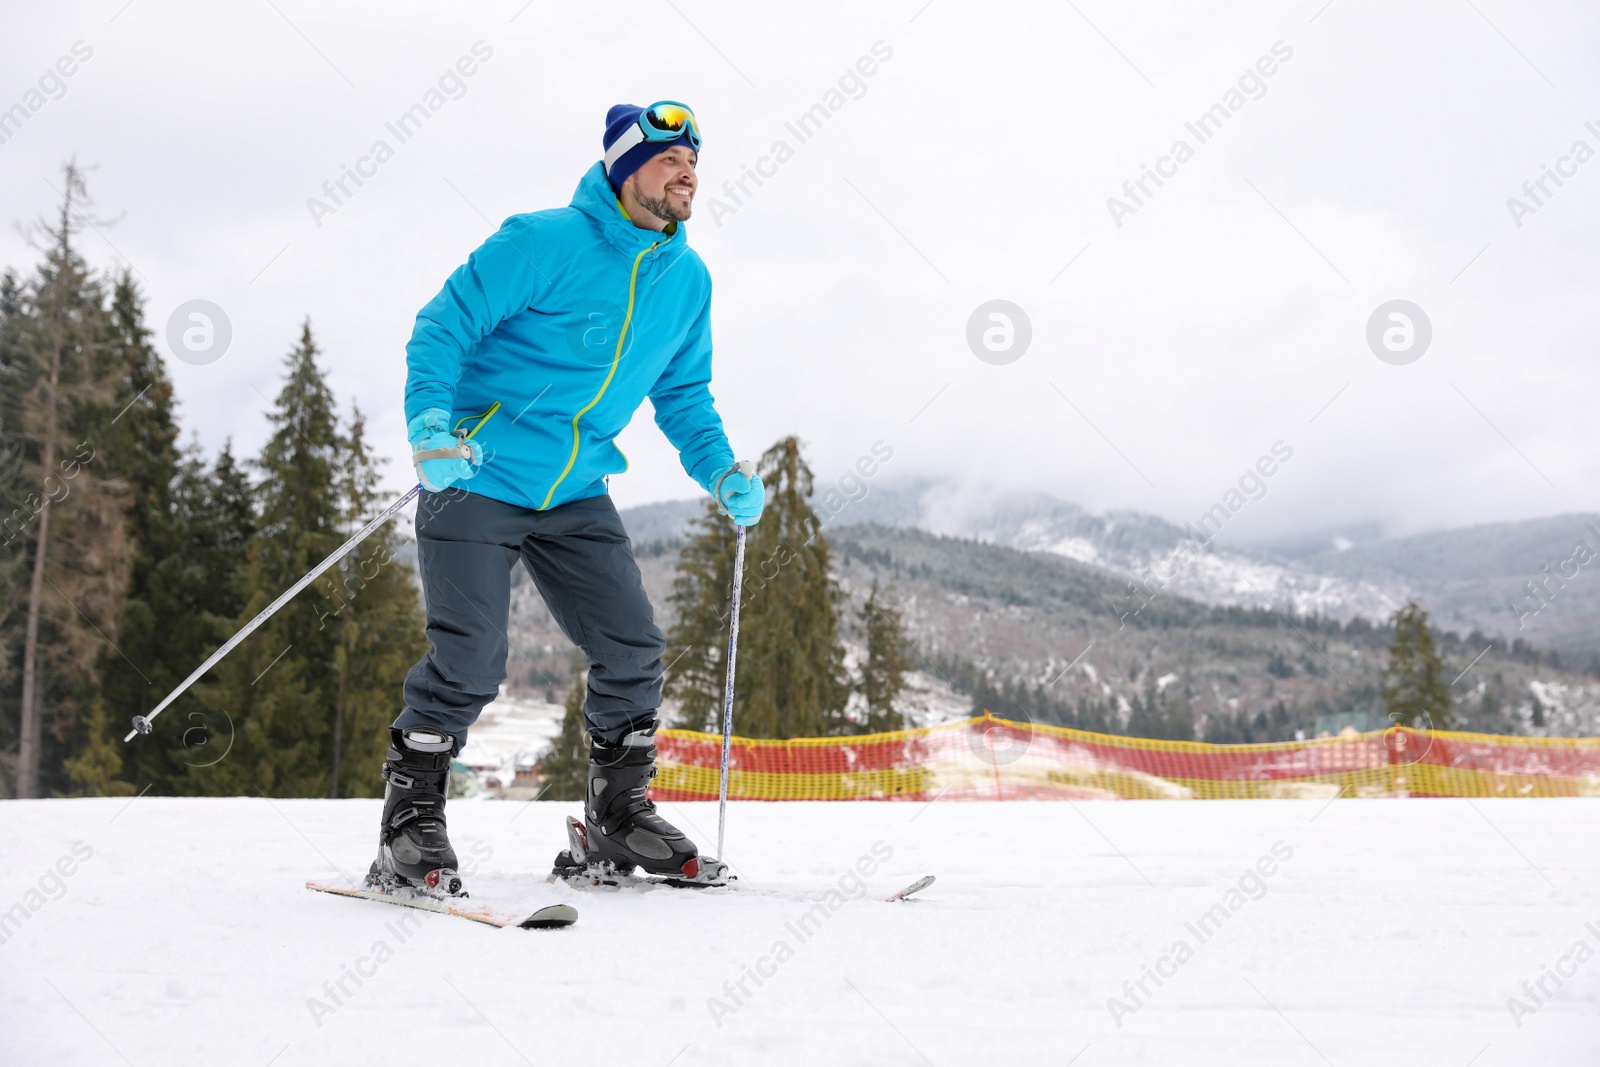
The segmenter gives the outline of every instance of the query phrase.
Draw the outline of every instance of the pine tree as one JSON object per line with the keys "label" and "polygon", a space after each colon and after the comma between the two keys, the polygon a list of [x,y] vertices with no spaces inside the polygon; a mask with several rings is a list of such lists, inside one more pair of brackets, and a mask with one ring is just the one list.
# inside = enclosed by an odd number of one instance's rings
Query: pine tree
{"label": "pine tree", "polygon": [[136,792],[133,785],[118,778],[123,762],[120,729],[107,713],[104,698],[96,696],[89,701],[89,709],[81,725],[82,740],[75,754],[64,762],[67,775],[78,787],[78,796],[124,796]]}
{"label": "pine tree", "polygon": [[[124,520],[133,555],[126,576],[117,650],[105,649],[100,662],[102,713],[113,726],[147,712],[193,668],[197,650],[179,639],[184,622],[194,612],[171,573],[184,565],[186,551],[184,519],[174,495],[180,468],[174,390],[144,324],[143,300],[128,271],[117,277],[110,307],[110,333],[105,346],[119,376],[115,405],[118,410],[97,460],[128,485]],[[169,731],[130,750],[137,779],[169,791],[180,773],[178,732]],[[198,700],[188,693],[166,713],[174,720],[185,720],[199,708]],[[97,744],[92,722],[85,744]],[[89,762],[98,782],[104,768]],[[111,776],[121,772],[120,758]]]}
{"label": "pine tree", "polygon": [[[736,532],[731,522],[708,504],[704,513],[690,525],[688,540],[680,553],[670,598],[676,618],[667,636],[665,694],[680,701],[682,724],[694,729],[714,729],[722,705],[728,613],[727,601],[731,594]],[[750,728],[741,722],[741,731]]]}
{"label": "pine tree", "polygon": [[[17,684],[20,677],[19,662],[23,639],[22,614],[16,606],[24,602],[27,579],[26,540],[19,535],[32,514],[24,499],[29,495],[23,469],[22,398],[31,385],[32,361],[22,346],[24,293],[14,273],[9,269],[0,275],[0,707],[19,707],[20,699]],[[15,788],[16,766],[15,751],[20,723],[5,715],[0,716],[0,796],[9,795]]]}
{"label": "pine tree", "polygon": [[1443,680],[1444,666],[1438,654],[1426,611],[1413,600],[1394,613],[1392,620],[1394,632],[1387,665],[1383,668],[1382,697],[1387,715],[1398,725],[1422,729],[1449,730],[1454,726],[1454,697],[1449,685]]}
{"label": "pine tree", "polygon": [[913,668],[910,642],[906,639],[901,608],[893,594],[880,588],[875,579],[859,617],[865,638],[865,657],[862,664],[859,690],[867,706],[866,731],[872,734],[905,728],[904,716],[895,709],[895,702],[905,687],[904,674]]}
{"label": "pine tree", "polygon": [[108,646],[114,651],[128,555],[123,509],[124,488],[96,457],[111,432],[118,368],[110,352],[103,286],[91,273],[74,245],[88,199],[80,171],[70,163],[65,169],[63,199],[55,226],[44,225],[44,258],[14,317],[13,350],[29,362],[21,375],[29,385],[18,406],[24,473],[29,485],[22,512],[9,516],[7,534],[24,540],[29,579],[23,628],[16,794],[30,797],[67,787],[64,769],[80,713],[95,693],[97,661]]}
{"label": "pine tree", "polygon": [[[737,668],[738,734],[756,737],[821,736],[851,729],[843,714],[849,691],[839,630],[840,595],[831,576],[831,551],[809,502],[814,481],[795,437],[779,440],[760,460],[759,471],[767,488],[767,503],[761,522],[747,533],[747,554]],[[686,722],[711,731],[719,728],[736,528],[709,503],[682,553],[671,598],[678,616],[668,640],[668,656],[675,664],[667,680],[668,692],[680,699]]]}
{"label": "pine tree", "polygon": [[1181,704],[1168,695],[1166,689],[1158,686],[1152,676],[1141,695],[1136,693],[1131,702],[1131,710],[1126,731],[1127,736],[1168,740],[1195,740],[1195,726],[1192,712],[1186,704]]}
{"label": "pine tree", "polygon": [[204,578],[209,597],[197,599],[203,611],[230,619],[242,611],[246,593],[243,582],[249,547],[258,532],[255,496],[247,471],[233,456],[231,440],[226,442],[209,468],[204,465],[197,442],[188,447],[179,485],[189,539],[193,573]]}
{"label": "pine tree", "polygon": [[[177,511],[184,530],[184,544],[177,556],[161,561],[153,592],[164,635],[173,650],[155,670],[171,670],[170,678],[151,688],[162,691],[154,699],[159,700],[233,634],[246,603],[249,547],[255,532],[254,492],[245,471],[234,459],[229,441],[208,466],[196,441],[185,448],[174,492]],[[161,790],[187,795],[225,793],[211,767],[231,756],[237,728],[227,707],[207,705],[201,698],[206,686],[198,684],[170,707],[182,729],[160,731],[131,748],[131,780],[150,783]]]}
{"label": "pine tree", "polygon": [[587,674],[579,670],[566,697],[560,733],[541,760],[538,769],[544,783],[539,796],[554,801],[583,801],[586,797],[590,739],[586,733],[583,709],[587,693]]}
{"label": "pine tree", "polygon": [[[282,608],[218,666],[213,684],[198,686],[200,699],[209,707],[230,716],[235,744],[229,758],[206,770],[206,791],[291,796],[327,795],[330,790],[332,714],[338,698],[338,640],[334,629],[323,624],[325,605],[339,600],[340,577],[331,571]],[[298,345],[286,356],[284,381],[269,418],[273,431],[256,465],[263,476],[257,490],[257,525],[244,568],[245,605],[231,627],[239,629],[341,544],[348,511],[343,498],[346,441],[340,432],[333,398],[317,360],[318,350],[307,321]]]}
{"label": "pine tree", "polygon": [[[403,536],[391,522],[372,533],[335,568],[338,580],[331,597],[321,602],[320,623],[336,635],[334,702],[330,760],[330,796],[379,796],[383,790],[379,772],[389,740],[387,727],[399,709],[399,694],[406,673],[428,648],[417,588],[410,568],[394,560]],[[381,510],[378,489],[381,460],[372,454],[366,443],[364,418],[358,408],[353,410],[342,474],[346,514],[343,535],[352,534]]]}

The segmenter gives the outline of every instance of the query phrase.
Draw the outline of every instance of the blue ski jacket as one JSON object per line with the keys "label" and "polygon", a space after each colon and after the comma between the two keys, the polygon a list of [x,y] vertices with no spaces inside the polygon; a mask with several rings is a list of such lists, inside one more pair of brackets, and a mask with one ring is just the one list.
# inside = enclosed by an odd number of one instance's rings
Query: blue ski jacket
{"label": "blue ski jacket", "polygon": [[406,421],[432,407],[448,410],[454,421],[483,413],[497,400],[503,407],[474,438],[485,449],[482,470],[461,488],[502,501],[539,510],[606,493],[605,477],[627,470],[627,460],[614,441],[647,396],[653,401],[656,423],[679,452],[685,471],[709,492],[713,474],[735,462],[711,395],[710,276],[678,222],[662,233],[632,225],[598,161],[581,179],[570,206],[512,216],[458,268],[419,313],[407,349]]}

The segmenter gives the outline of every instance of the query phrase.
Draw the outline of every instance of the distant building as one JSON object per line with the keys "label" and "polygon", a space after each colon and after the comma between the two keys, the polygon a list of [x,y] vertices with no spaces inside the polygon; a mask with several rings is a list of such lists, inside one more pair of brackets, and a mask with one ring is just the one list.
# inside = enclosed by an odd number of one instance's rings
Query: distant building
{"label": "distant building", "polygon": [[1385,716],[1377,713],[1364,711],[1348,711],[1317,716],[1313,729],[1313,735],[1320,738],[1336,736],[1347,730],[1357,733],[1363,733],[1388,729],[1393,723]]}
{"label": "distant building", "polygon": [[541,779],[537,769],[539,756],[538,752],[526,751],[518,754],[515,761],[515,784],[519,785],[534,786],[539,784]]}

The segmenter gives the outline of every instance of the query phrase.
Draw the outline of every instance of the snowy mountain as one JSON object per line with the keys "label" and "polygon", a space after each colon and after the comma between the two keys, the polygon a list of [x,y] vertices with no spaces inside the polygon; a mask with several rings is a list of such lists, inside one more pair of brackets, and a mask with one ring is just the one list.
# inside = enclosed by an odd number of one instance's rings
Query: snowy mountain
{"label": "snowy mountain", "polygon": [[1520,522],[1489,524],[1318,552],[1296,561],[1300,567],[1347,581],[1365,581],[1384,587],[1408,587],[1428,605],[1438,626],[1463,630],[1475,628],[1507,638],[1520,637],[1569,656],[1584,665],[1600,648],[1600,582],[1593,575],[1600,552],[1600,514],[1570,514]]}
{"label": "snowy mountain", "polygon": [[1380,585],[1362,577],[1326,573],[1275,554],[1206,543],[1205,535],[1154,516],[1128,510],[1097,514],[1047,494],[956,495],[948,485],[935,482],[912,482],[877,492],[878,500],[868,497],[847,519],[917,527],[934,533],[967,538],[1028,551],[1047,552],[1105,569],[1151,588],[1217,605],[1278,606],[1303,614],[1326,614],[1343,620],[1359,615],[1379,620],[1404,602],[1408,589],[1402,580]]}
{"label": "snowy mountain", "polygon": [[[925,663],[934,663],[957,688],[971,693],[982,678],[991,686],[983,703],[1015,715],[1091,729],[1137,728],[1146,736],[1192,736],[1223,742],[1277,739],[1337,730],[1357,716],[1367,729],[1384,723],[1379,688],[1391,634],[1359,618],[1345,624],[1329,618],[1289,617],[1267,608],[1215,605],[1163,591],[1142,603],[1127,593],[1128,582],[1099,567],[1049,552],[1029,551],[907,528],[866,523],[838,527],[832,537],[841,584],[854,601],[875,581],[893,589],[905,607],[906,628]],[[1458,726],[1493,733],[1588,735],[1600,730],[1600,686],[1591,678],[1554,666],[1532,650],[1445,631],[1437,643],[1456,697]],[[992,686],[1007,681],[1030,687],[1026,693],[994,693]]]}
{"label": "snowy mountain", "polygon": [[[1205,542],[1195,529],[1132,510],[1096,513],[1044,493],[974,494],[950,483],[928,479],[903,479],[865,487],[860,497],[834,510],[818,504],[831,529],[864,522],[903,527],[1062,557],[1095,566],[1152,590],[1216,605],[1271,606],[1346,620],[1359,616],[1380,622],[1410,598],[1420,599],[1438,626],[1465,634],[1475,630],[1510,641],[1519,637],[1583,664],[1600,649],[1600,582],[1587,579],[1600,557],[1600,515],[1569,515],[1386,539],[1369,532],[1358,545],[1344,536],[1261,547],[1233,546],[1220,538]],[[627,510],[623,515],[638,542],[671,540],[700,509],[695,501],[674,501]]]}
{"label": "snowy mountain", "polygon": [[[1165,590],[1141,603],[1128,592],[1129,581],[1103,563],[1114,549],[1135,554],[1159,521],[1135,515],[1124,521],[1088,516],[1076,525],[1101,562],[1088,564],[1059,551],[1030,550],[900,526],[855,522],[829,527],[844,610],[846,645],[860,644],[855,624],[867,590],[877,580],[899,597],[918,668],[908,700],[924,723],[962,717],[978,702],[1001,713],[1093,729],[1134,729],[1225,742],[1284,739],[1382,722],[1379,680],[1390,636],[1360,618],[1343,625],[1333,618],[1287,617],[1261,605],[1225,606]],[[1472,635],[1447,632],[1440,636],[1440,652],[1458,697],[1460,726],[1497,733],[1582,735],[1600,732],[1600,685],[1573,670],[1558,668],[1530,649],[1471,642]],[[514,572],[509,683],[523,695],[558,703],[570,679],[572,650],[520,568]],[[656,505],[654,537],[635,543],[642,577],[663,629],[672,625],[671,591],[681,539],[671,536],[671,508]],[[978,692],[978,688],[1021,685],[1028,691]],[[686,501],[681,515],[693,514],[699,506]]]}

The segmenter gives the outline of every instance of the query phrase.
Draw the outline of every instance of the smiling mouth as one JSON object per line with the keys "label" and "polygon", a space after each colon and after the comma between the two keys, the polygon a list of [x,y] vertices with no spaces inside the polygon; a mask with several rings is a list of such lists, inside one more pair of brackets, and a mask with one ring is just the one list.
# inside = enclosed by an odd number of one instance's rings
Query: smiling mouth
{"label": "smiling mouth", "polygon": [[671,195],[686,199],[691,198],[692,192],[689,187],[669,187],[666,191]]}

